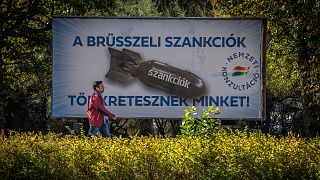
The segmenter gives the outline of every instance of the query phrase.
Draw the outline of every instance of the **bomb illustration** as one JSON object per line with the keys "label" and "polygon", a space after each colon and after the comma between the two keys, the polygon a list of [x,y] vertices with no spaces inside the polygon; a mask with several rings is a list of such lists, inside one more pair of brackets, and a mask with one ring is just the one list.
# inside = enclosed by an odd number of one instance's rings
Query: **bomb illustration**
{"label": "bomb illustration", "polygon": [[202,80],[197,76],[191,72],[174,67],[162,62],[154,60],[143,61],[141,58],[139,53],[126,49],[122,49],[122,51],[117,50],[112,48],[108,48],[110,55],[111,55],[110,68],[105,77],[111,80],[121,82],[125,82],[137,78],[144,84],[148,86],[156,89],[161,90],[173,95],[177,95],[182,97],[189,98],[197,97],[201,95],[205,92],[205,86]]}

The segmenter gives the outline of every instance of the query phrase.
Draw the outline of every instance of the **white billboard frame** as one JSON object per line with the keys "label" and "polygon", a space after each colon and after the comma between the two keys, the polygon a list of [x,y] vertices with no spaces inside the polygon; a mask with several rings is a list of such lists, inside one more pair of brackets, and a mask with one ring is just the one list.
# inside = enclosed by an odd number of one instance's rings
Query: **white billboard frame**
{"label": "white billboard frame", "polygon": [[[259,117],[244,117],[236,118],[238,117],[226,118],[221,118],[226,120],[231,119],[255,119],[265,120],[266,114],[266,52],[266,40],[267,22],[267,18],[206,18],[195,18],[191,17],[185,18],[149,17],[95,17],[88,17],[66,16],[54,16],[52,21],[57,21],[57,19],[69,20],[80,19],[88,20],[92,19],[99,20],[124,20],[129,21],[133,20],[148,21],[155,21],[153,20],[161,21],[165,20],[174,21],[200,21],[240,21],[244,20],[249,21],[261,21],[260,32],[260,43],[260,53],[258,58],[260,59],[259,66],[259,80],[259,94],[260,98],[259,107]],[[53,77],[52,86],[53,88],[52,92],[53,96],[52,98],[53,106],[53,117],[85,117],[85,108],[83,108],[84,114],[79,116],[77,115],[60,114],[56,112],[57,103],[55,98],[56,96],[56,91],[55,87],[57,86],[57,77],[55,73],[56,68],[54,65],[55,62],[53,62]],[[119,117],[126,118],[178,118],[182,116],[176,117],[162,117],[158,116],[154,117],[150,116],[143,116],[139,117],[135,116],[132,117],[128,116],[122,116],[119,113]],[[56,31],[53,30],[53,43],[52,49],[53,55],[53,61],[56,59],[57,55],[56,51],[55,36]],[[76,98],[85,95],[79,92],[79,96],[75,97],[69,97],[69,100],[76,102],[77,100]],[[241,103],[244,103],[244,100],[241,96],[237,101],[241,100]],[[84,94],[89,98],[90,94],[88,92]],[[74,42],[79,44],[79,42],[75,37]],[[150,46],[158,44],[154,43],[153,45],[151,41]],[[108,90],[106,90],[105,94],[108,95]],[[84,102],[84,101],[79,100],[80,104]],[[87,83],[88,88],[91,85]],[[116,48],[119,50],[123,49],[122,48]],[[53,24],[53,28],[54,30],[54,22]],[[241,47],[241,42],[239,43]],[[218,101],[218,96],[216,100]],[[61,109],[60,107],[57,109]],[[149,41],[150,44],[150,38]],[[240,57],[240,51],[239,54]]]}

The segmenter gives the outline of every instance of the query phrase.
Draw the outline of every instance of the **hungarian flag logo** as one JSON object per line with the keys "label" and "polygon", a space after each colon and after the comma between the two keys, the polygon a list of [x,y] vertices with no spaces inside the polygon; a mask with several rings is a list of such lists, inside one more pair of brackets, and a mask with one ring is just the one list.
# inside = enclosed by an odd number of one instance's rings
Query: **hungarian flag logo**
{"label": "hungarian flag logo", "polygon": [[241,66],[238,66],[234,67],[232,75],[234,77],[235,76],[239,76],[244,75],[248,73],[250,67]]}

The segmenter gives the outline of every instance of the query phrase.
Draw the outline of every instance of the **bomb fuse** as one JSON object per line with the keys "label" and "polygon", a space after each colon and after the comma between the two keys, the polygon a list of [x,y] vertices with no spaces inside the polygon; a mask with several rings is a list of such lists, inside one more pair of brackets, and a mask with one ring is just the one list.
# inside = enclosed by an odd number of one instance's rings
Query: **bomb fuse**
{"label": "bomb fuse", "polygon": [[111,56],[110,68],[105,77],[111,80],[114,80],[120,82],[125,82],[131,80],[135,78],[139,79],[142,83],[150,87],[167,92],[167,93],[177,95],[188,98],[197,97],[201,95],[205,92],[205,86],[203,82],[199,77],[192,73],[188,71],[182,70],[178,68],[174,67],[162,62],[154,60],[143,61],[141,58],[139,53],[125,49],[121,51],[112,48],[108,48]]}

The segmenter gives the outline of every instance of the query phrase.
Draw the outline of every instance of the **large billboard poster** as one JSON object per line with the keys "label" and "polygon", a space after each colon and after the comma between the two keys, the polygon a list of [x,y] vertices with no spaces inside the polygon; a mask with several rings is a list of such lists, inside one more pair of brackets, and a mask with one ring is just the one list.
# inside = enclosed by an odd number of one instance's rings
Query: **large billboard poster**
{"label": "large billboard poster", "polygon": [[184,110],[190,106],[197,106],[200,114],[202,109],[207,106],[219,107],[221,111],[220,118],[262,118],[263,105],[262,82],[263,59],[263,19],[236,19],[190,18],[132,18],[54,17],[53,25],[53,117],[86,117],[87,103],[93,91],[92,82],[96,80],[103,80],[105,87],[103,97],[107,108],[119,117],[132,118],[181,118],[185,114]]}

